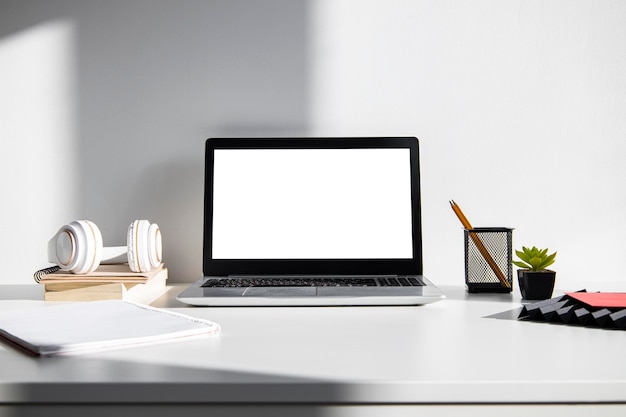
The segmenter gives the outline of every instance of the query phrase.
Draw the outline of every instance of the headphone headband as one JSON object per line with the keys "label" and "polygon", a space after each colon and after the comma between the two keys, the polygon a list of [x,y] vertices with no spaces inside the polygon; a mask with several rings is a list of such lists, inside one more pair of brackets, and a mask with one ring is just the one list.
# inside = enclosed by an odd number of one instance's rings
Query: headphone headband
{"label": "headphone headband", "polygon": [[[59,230],[48,243],[47,248],[49,262],[57,264],[61,270],[69,271],[76,274],[84,274],[92,272],[97,268],[102,260],[103,245],[101,232],[94,222],[86,220],[77,220],[63,226]],[[129,226],[127,236],[127,247],[122,250],[126,252],[125,256],[128,261],[130,269],[135,272],[148,272],[162,263],[162,241],[160,229],[157,224],[152,224],[147,220],[135,220]]]}

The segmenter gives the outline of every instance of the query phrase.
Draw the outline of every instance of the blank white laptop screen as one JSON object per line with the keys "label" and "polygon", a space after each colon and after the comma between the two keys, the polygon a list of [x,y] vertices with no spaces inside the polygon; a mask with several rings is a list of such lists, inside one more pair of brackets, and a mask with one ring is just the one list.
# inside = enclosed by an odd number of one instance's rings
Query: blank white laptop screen
{"label": "blank white laptop screen", "polygon": [[214,155],[212,259],[411,259],[412,252],[410,149],[384,149],[216,149]]}

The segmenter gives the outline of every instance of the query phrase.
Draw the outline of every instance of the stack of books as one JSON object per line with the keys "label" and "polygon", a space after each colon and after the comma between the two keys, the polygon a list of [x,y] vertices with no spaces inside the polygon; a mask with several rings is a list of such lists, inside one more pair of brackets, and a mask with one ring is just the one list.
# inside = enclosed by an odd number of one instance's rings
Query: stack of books
{"label": "stack of books", "polygon": [[109,300],[123,300],[136,302],[144,304],[149,304],[166,292],[166,282],[168,275],[168,270],[162,265],[146,273],[132,272],[127,264],[117,264],[113,265],[100,265],[94,272],[84,275],[77,275],[63,271],[59,271],[42,276],[39,283],[44,286],[44,301],[86,301]]}

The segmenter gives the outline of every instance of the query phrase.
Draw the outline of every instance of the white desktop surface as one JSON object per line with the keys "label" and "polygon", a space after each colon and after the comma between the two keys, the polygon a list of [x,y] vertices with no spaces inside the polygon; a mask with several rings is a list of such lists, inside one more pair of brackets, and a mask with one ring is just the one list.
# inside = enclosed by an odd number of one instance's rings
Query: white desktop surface
{"label": "white desktop surface", "polygon": [[[31,404],[181,404],[219,406],[253,404],[258,406],[303,405],[309,408],[340,406],[394,406],[396,413],[408,407],[460,404],[467,406],[512,406],[521,404],[542,405],[547,416],[565,410],[565,415],[574,415],[571,410],[585,411],[592,403],[606,415],[626,415],[626,332],[574,326],[517,321],[513,312],[522,306],[517,287],[512,294],[467,294],[463,287],[442,287],[448,298],[433,304],[415,307],[196,308],[182,306],[174,297],[184,287],[178,286],[152,304],[220,323],[223,332],[217,337],[67,357],[35,358],[0,343],[0,404],[15,406]],[[0,311],[44,305],[38,286],[0,286]]]}

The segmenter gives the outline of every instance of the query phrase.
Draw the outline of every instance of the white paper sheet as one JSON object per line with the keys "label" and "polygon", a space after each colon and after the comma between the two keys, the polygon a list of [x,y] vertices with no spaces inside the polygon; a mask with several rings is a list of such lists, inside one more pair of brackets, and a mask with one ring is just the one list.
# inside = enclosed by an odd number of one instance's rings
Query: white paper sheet
{"label": "white paper sheet", "polygon": [[213,322],[126,301],[108,300],[39,307],[25,310],[7,311],[0,313],[0,336],[36,355],[48,356],[155,343],[204,335],[212,335],[220,333],[220,326]]}

